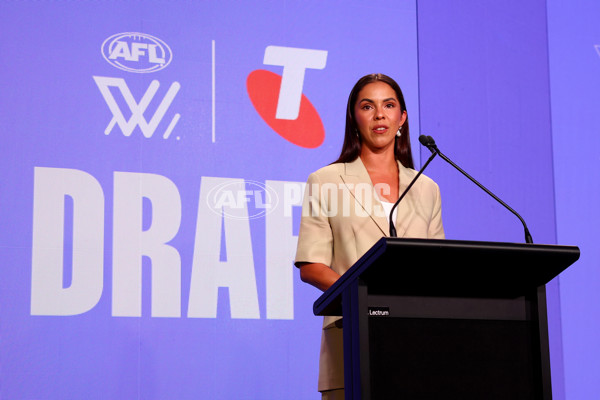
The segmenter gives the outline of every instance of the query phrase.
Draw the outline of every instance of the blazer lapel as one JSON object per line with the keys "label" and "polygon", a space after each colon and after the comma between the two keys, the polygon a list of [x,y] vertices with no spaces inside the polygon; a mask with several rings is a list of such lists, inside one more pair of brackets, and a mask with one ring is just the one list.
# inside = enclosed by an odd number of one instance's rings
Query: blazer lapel
{"label": "blazer lapel", "polygon": [[[364,165],[359,157],[354,162],[344,164],[345,170],[345,174],[340,175],[340,177],[353,197],[378,227],[384,236],[389,236],[389,223],[383,212],[383,207],[373,188],[372,182]],[[361,193],[357,193],[357,188],[361,189]],[[364,187],[368,190],[362,191]]]}

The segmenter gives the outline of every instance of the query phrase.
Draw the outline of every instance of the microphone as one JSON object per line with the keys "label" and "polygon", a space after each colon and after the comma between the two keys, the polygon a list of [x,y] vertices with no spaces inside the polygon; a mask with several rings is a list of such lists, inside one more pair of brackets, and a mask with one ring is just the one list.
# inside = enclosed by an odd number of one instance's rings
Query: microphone
{"label": "microphone", "polygon": [[523,218],[514,210],[485,187],[463,170],[440,151],[436,145],[434,140],[431,136],[427,136],[421,135],[418,140],[431,151],[433,155],[437,154],[438,155],[474,183],[492,197],[516,216],[521,222],[524,228],[525,239],[526,243],[530,244],[534,243],[533,242],[531,235]]}
{"label": "microphone", "polygon": [[419,142],[426,147],[433,153],[437,153],[440,151],[439,150],[436,145],[434,139],[430,136],[420,135],[419,138]]}
{"label": "microphone", "polygon": [[[390,233],[390,237],[397,237],[397,232],[393,220],[393,213],[396,208],[425,169],[437,154],[437,153],[432,151],[432,155],[430,157],[410,183],[399,198],[395,203],[392,208],[390,212],[389,219]],[[431,137],[423,135],[419,135],[419,140],[421,144],[427,147],[431,150],[430,146],[430,140],[433,141]]]}

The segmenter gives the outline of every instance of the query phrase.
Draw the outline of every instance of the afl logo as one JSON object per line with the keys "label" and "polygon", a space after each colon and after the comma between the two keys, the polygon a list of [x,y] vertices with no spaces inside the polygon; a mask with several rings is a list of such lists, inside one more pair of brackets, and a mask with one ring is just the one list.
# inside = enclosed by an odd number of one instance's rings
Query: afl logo
{"label": "afl logo", "polygon": [[127,72],[144,73],[156,72],[167,67],[172,60],[172,51],[165,42],[158,38],[148,34],[133,32],[126,32],[113,35],[108,38],[103,42],[101,50],[104,59],[112,65]]}
{"label": "afl logo", "polygon": [[280,202],[276,191],[268,186],[256,181],[249,180],[245,181],[236,179],[224,182],[217,185],[210,190],[206,199],[208,205],[210,210],[220,216],[235,219],[255,219],[263,217],[274,210]]}

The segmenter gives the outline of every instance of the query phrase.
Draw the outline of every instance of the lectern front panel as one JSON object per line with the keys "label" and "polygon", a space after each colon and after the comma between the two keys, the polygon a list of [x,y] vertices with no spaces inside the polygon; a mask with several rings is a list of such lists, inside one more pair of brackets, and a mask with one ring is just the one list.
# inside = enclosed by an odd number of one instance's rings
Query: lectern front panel
{"label": "lectern front panel", "polygon": [[534,371],[529,322],[509,320],[397,318],[370,317],[369,321],[371,392],[371,399],[484,399],[488,400],[503,399],[525,400],[534,399]]}

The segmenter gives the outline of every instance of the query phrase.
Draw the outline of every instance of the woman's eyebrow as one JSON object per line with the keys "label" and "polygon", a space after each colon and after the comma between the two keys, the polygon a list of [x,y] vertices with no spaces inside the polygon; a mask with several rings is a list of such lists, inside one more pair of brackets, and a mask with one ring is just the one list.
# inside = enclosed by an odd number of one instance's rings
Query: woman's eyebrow
{"label": "woman's eyebrow", "polygon": [[[359,103],[365,101],[369,102],[374,103],[374,100],[368,98],[364,98],[360,100]],[[387,98],[382,101],[384,102],[393,101],[397,101],[397,99],[395,98]]]}

